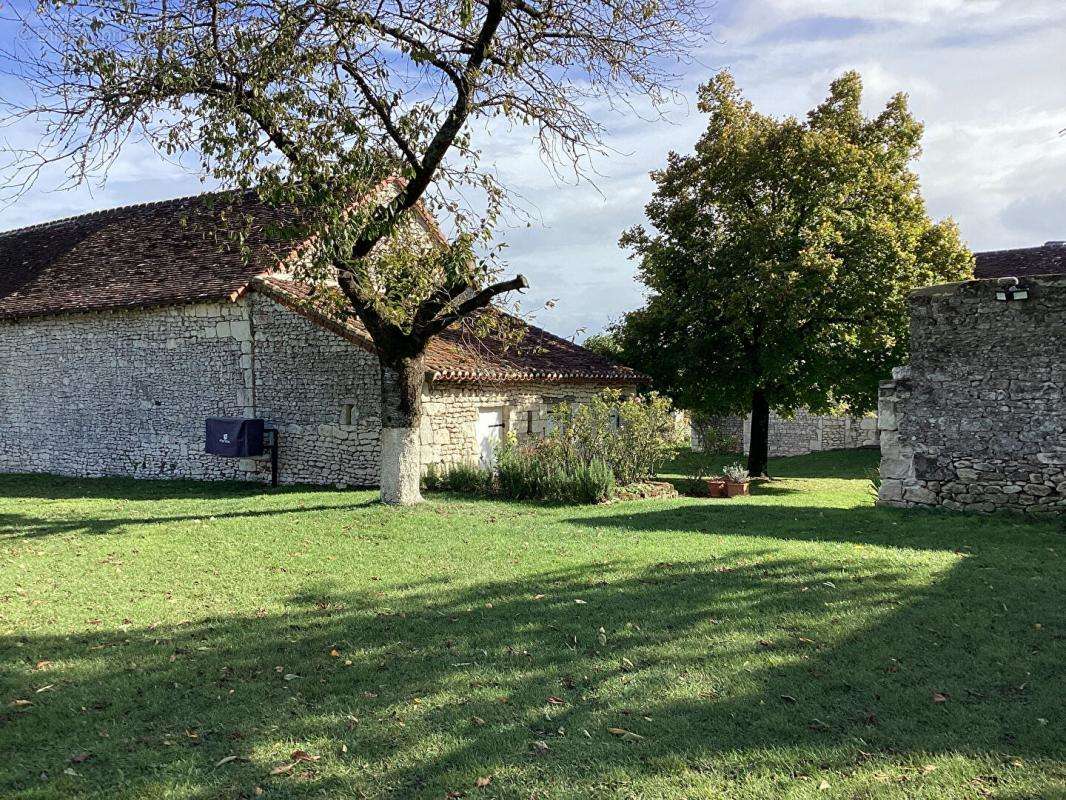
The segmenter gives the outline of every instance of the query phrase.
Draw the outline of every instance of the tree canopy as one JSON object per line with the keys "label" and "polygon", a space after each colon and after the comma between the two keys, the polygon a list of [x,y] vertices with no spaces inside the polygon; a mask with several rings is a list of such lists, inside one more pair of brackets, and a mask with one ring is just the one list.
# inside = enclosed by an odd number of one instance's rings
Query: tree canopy
{"label": "tree canopy", "polygon": [[[701,36],[705,22],[698,0],[142,0],[42,0],[26,18],[14,48],[3,61],[29,89],[26,102],[8,100],[10,119],[28,118],[45,127],[41,146],[11,154],[5,184],[19,191],[51,163],[66,163],[73,183],[104,174],[130,137],[146,140],[164,154],[198,161],[200,174],[228,187],[253,189],[269,202],[293,210],[292,235],[311,242],[298,277],[319,283],[336,279],[349,312],[358,316],[372,336],[382,366],[383,496],[418,499],[415,437],[423,379],[422,358],[429,339],[505,292],[526,286],[524,279],[498,280],[501,269],[491,244],[494,226],[508,198],[492,164],[483,164],[470,127],[474,121],[531,126],[546,161],[583,170],[583,157],[602,147],[603,126],[589,107],[650,100],[653,107],[670,93],[674,67]],[[404,220],[422,203],[452,231],[448,241],[422,242]]]}
{"label": "tree canopy", "polygon": [[729,73],[723,72],[700,88],[699,110],[708,115],[708,126],[691,155],[669,154],[666,167],[651,174],[657,186],[645,212],[655,232],[638,225],[620,239],[639,262],[639,276],[651,291],[646,307],[628,314],[618,330],[626,361],[647,373],[683,407],[708,415],[753,413],[749,471],[765,472],[769,409],[787,413],[804,406],[816,412],[845,409],[858,415],[875,407],[877,383],[906,359],[909,292],[916,287],[970,277],[973,262],[952,221],[930,221],[912,165],[919,155],[922,126],[910,113],[905,94],[896,94],[879,114],[869,118],[861,111],[862,83],[859,74],[850,71],[832,83],[827,99],[801,120],[762,115],[742,96]]}

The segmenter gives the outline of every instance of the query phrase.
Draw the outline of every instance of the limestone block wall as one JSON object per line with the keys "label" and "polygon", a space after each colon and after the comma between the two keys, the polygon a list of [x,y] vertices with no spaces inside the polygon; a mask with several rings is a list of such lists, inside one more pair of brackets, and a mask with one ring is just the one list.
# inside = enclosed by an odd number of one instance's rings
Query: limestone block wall
{"label": "limestone block wall", "polygon": [[[818,415],[801,408],[796,411],[790,419],[771,411],[769,429],[769,453],[771,457],[802,455],[825,450],[876,447],[878,443],[878,429],[876,416],[855,417],[832,415]],[[717,418],[714,423],[725,443],[726,448],[745,453],[749,451],[751,422],[750,415],[746,418],[734,417]],[[694,437],[694,448],[699,449],[698,437]]]}
{"label": "limestone block wall", "polygon": [[149,310],[136,310],[74,315],[0,323],[0,472],[39,472],[85,476],[181,477],[230,480],[241,476],[239,463],[203,454],[204,420],[206,416],[239,416],[251,410],[250,372],[242,358],[250,348],[250,333],[245,306],[236,304],[205,304]]}
{"label": "limestone block wall", "polygon": [[942,506],[950,509],[988,512],[1003,509],[1042,514],[1066,514],[1066,275],[1023,279],[1029,290],[1028,300],[1005,302],[995,300],[996,280],[984,280],[929,288],[916,292],[911,299],[910,364],[880,386],[879,415],[882,459],[879,503],[896,506]]}
{"label": "limestone block wall", "polygon": [[261,416],[281,430],[280,473],[281,481],[375,485],[380,461],[377,358],[264,297],[252,295],[237,302],[61,316],[0,323],[0,471],[89,476],[111,475],[150,478],[269,480],[269,459],[228,459],[204,454],[204,419],[209,416]]}
{"label": "limestone block wall", "polygon": [[[544,432],[550,409],[562,402],[583,402],[600,393],[606,387],[597,384],[579,383],[518,382],[505,384],[438,384],[427,387],[424,396],[421,436],[423,465],[476,463],[479,455],[476,428],[479,409],[502,408],[505,430],[513,432],[521,439]],[[633,393],[636,386],[618,386],[623,392]]]}

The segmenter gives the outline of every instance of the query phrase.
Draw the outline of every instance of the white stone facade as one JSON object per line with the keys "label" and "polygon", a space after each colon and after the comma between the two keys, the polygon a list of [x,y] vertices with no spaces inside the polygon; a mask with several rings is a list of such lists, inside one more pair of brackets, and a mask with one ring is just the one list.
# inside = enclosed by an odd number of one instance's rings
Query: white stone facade
{"label": "white stone facade", "polygon": [[[379,375],[377,357],[262,294],[251,292],[235,302],[65,315],[0,323],[0,471],[89,476],[223,480],[269,480],[269,459],[226,459],[204,454],[204,420],[211,416],[261,417],[280,432],[280,478],[282,482],[377,486],[380,461]],[[503,408],[506,427],[522,436],[528,429],[543,430],[547,407],[559,401],[587,398],[604,387],[593,383],[515,383],[494,385],[448,384],[426,386],[422,436],[423,464],[476,461],[479,450],[475,432],[479,409]]]}
{"label": "white stone facade", "polygon": [[[482,409],[501,409],[504,432],[512,432],[520,439],[544,433],[550,409],[561,403],[579,403],[588,400],[603,390],[605,386],[589,383],[560,383],[516,382],[503,384],[441,384],[428,389],[424,395],[423,419],[421,434],[423,464],[442,464],[477,463],[479,456],[479,444],[476,434],[478,415]],[[626,393],[633,393],[637,386],[614,386]]]}

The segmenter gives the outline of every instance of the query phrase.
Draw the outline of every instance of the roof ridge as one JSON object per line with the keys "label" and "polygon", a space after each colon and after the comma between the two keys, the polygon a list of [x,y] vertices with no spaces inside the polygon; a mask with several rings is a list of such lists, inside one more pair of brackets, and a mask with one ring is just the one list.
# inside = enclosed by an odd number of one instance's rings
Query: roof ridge
{"label": "roof ridge", "polygon": [[146,201],[90,211],[6,230],[0,231],[0,237],[23,233],[47,228],[51,226],[83,220],[88,220],[110,214],[138,209],[146,209],[152,207],[159,207],[207,197],[217,196],[252,190],[230,189],[221,189],[159,200]]}
{"label": "roof ridge", "polygon": [[1018,247],[1004,248],[992,250],[977,251],[973,252],[975,256],[992,255],[1003,253],[1008,253],[1031,250],[1060,249],[1052,245],[1045,243],[1043,244],[1026,246],[1024,247]]}

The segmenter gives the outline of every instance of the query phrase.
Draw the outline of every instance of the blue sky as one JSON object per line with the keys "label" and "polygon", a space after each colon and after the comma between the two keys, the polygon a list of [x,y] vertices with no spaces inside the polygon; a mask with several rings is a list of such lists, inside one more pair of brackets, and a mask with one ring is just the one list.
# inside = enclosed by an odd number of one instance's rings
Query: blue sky
{"label": "blue sky", "polygon": [[[534,224],[501,229],[511,270],[524,272],[532,285],[524,304],[536,313],[536,322],[561,335],[581,339],[641,304],[641,288],[634,278],[634,265],[616,245],[620,232],[643,219],[643,207],[653,188],[647,172],[662,165],[668,150],[689,151],[705,124],[694,108],[695,87],[723,67],[732,70],[745,94],[764,112],[801,115],[821,99],[830,81],[846,69],[856,69],[865,77],[867,110],[874,113],[896,90],[909,93],[913,110],[926,124],[924,151],[918,167],[930,213],[936,218],[951,216],[959,223],[966,242],[975,250],[1029,245],[1066,237],[1066,134],[1066,20],[1062,0],[722,0],[714,5],[715,36],[687,71],[681,87],[687,101],[670,108],[667,120],[654,122],[603,111],[614,155],[598,159],[595,185],[562,181],[542,164],[528,130],[496,130],[482,139],[487,159],[535,211]],[[0,210],[0,230],[110,206],[200,192],[199,179],[134,144],[115,165],[105,185],[56,192],[62,176],[50,173],[14,206]],[[33,139],[32,127],[6,132],[16,139]],[[559,301],[551,309],[541,308],[549,298]]]}

